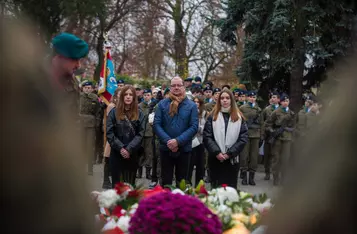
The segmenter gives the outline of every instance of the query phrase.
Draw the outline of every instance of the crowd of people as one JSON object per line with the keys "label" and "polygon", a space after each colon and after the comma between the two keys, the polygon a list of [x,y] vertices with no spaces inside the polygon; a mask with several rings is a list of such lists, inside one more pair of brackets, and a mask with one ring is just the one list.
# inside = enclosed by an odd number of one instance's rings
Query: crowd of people
{"label": "crowd of people", "polygon": [[[169,87],[151,87],[146,89],[136,88],[121,79],[109,105],[104,105],[95,94],[93,83],[86,81],[82,86],[80,115],[85,125],[84,137],[88,146],[100,145],[90,141],[96,137],[102,144],[101,138],[92,127],[102,128],[107,140],[106,145],[102,151],[91,149],[88,172],[92,175],[93,161],[101,162],[104,154],[104,175],[103,188],[110,188],[121,180],[135,185],[136,178],[142,178],[144,169],[146,179],[151,180],[151,187],[157,184],[168,185],[184,180],[192,183],[193,173],[195,175],[194,185],[203,179],[214,187],[224,183],[237,188],[239,171],[242,185],[256,185],[255,176],[260,159],[259,149],[263,149],[265,174],[264,180],[270,180],[272,174],[274,186],[281,184],[289,167],[294,143],[302,139],[315,124],[320,106],[313,95],[306,96],[303,108],[296,114],[289,107],[289,96],[284,93],[274,92],[270,93],[269,106],[259,108],[256,91],[248,91],[236,88],[232,90],[228,84],[220,88],[216,87],[209,81],[202,83],[201,77],[182,79],[176,76],[171,81]],[[88,121],[88,115],[91,115],[92,121]]]}
{"label": "crowd of people", "polygon": [[[202,179],[214,186],[226,184],[237,188],[239,171],[242,185],[256,185],[255,178],[259,160],[259,149],[264,149],[265,180],[270,180],[272,174],[274,186],[281,184],[286,177],[295,143],[304,138],[315,124],[320,106],[313,95],[305,96],[305,102],[300,112],[294,113],[289,107],[289,96],[284,93],[274,92],[270,93],[269,105],[261,108],[257,101],[258,93],[253,90],[249,91],[224,85],[221,89],[209,81],[202,82],[200,77],[182,79],[178,77],[172,78],[168,86],[152,87],[143,89],[118,79],[116,90],[109,103],[105,103],[97,94],[96,88],[90,80],[80,84],[73,83],[73,70],[78,69],[80,59],[88,53],[88,44],[71,34],[63,33],[54,38],[52,43],[56,52],[52,59],[53,77],[69,74],[67,79],[55,79],[56,85],[67,92],[65,97],[74,100],[69,104],[79,103],[78,109],[72,108],[73,112],[79,111],[78,119],[81,124],[82,144],[88,158],[88,174],[93,175],[93,163],[104,163],[104,175],[103,188],[110,188],[121,180],[135,185],[136,178],[142,178],[144,169],[146,179],[151,180],[151,187],[157,184],[168,185],[184,180],[190,183],[195,174],[195,185]],[[68,43],[73,43],[77,47],[68,47]],[[75,48],[77,51],[69,51],[68,48]]]}

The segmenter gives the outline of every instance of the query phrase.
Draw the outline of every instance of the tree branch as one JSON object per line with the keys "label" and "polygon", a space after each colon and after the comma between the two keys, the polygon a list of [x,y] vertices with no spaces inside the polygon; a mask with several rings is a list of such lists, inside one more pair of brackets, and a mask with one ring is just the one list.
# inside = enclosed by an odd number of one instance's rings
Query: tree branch
{"label": "tree branch", "polygon": [[154,0],[147,0],[148,3],[160,10],[167,13],[167,14],[172,15],[173,15],[173,11],[171,11],[164,7],[159,5],[158,3],[153,1]]}
{"label": "tree branch", "polygon": [[201,1],[192,7],[188,14],[188,20],[187,25],[184,31],[185,36],[187,37],[188,32],[191,25],[191,23],[193,16],[195,12],[201,4],[205,2],[205,0],[203,0]]}
{"label": "tree branch", "polygon": [[191,50],[188,56],[188,60],[190,58],[194,55],[194,51],[195,51],[202,38],[203,37],[205,32],[209,27],[209,25],[206,25],[202,30],[194,45]]}

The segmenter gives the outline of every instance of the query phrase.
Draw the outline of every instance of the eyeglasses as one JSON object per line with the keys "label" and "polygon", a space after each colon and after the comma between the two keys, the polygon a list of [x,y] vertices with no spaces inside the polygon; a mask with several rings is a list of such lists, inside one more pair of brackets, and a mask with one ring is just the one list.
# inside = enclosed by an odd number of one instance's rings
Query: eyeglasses
{"label": "eyeglasses", "polygon": [[174,84],[169,86],[173,88],[177,87],[180,88],[184,86],[181,84]]}

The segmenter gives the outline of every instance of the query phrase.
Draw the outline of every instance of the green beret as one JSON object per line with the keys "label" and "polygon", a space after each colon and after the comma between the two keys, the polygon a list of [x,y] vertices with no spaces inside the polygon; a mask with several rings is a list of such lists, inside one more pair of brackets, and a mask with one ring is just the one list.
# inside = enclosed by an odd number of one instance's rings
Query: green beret
{"label": "green beret", "polygon": [[86,42],[72,34],[66,33],[61,33],[52,39],[52,44],[54,49],[56,53],[65,57],[77,60],[87,56],[87,55],[89,51],[88,45]]}

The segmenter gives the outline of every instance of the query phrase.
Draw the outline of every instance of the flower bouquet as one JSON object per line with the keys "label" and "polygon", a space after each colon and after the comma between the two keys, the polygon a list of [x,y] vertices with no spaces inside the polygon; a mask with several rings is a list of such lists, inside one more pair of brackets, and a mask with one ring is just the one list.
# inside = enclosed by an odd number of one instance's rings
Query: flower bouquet
{"label": "flower bouquet", "polygon": [[101,215],[97,215],[97,219],[104,222],[102,233],[194,233],[219,233],[230,234],[234,233],[245,234],[257,228],[260,219],[272,206],[269,198],[264,194],[256,195],[240,192],[233,188],[225,185],[221,187],[207,191],[202,180],[195,189],[183,181],[179,184],[179,188],[172,187],[164,188],[157,186],[153,189],[149,189],[145,190],[140,188],[134,189],[131,185],[124,183],[120,183],[115,186],[115,189],[107,190],[103,192],[92,192],[101,210]]}

